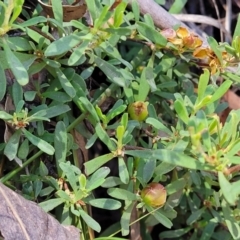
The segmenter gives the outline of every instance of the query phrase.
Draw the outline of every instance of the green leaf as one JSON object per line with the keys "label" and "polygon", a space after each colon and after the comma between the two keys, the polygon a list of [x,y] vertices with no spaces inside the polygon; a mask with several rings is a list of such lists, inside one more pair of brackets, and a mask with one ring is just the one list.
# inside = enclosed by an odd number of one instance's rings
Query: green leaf
{"label": "green leaf", "polygon": [[129,228],[131,216],[132,211],[134,206],[134,202],[132,203],[124,209],[120,222],[121,224],[121,231],[123,236],[125,236],[129,234]]}
{"label": "green leaf", "polygon": [[150,27],[146,24],[141,22],[138,22],[137,25],[137,29],[139,32],[141,34],[146,38],[152,41],[152,42],[157,44],[161,46],[166,46],[167,42],[166,38],[165,38],[156,30]]}
{"label": "green leaf", "polygon": [[132,10],[134,15],[135,21],[138,22],[140,17],[140,11],[138,2],[135,0],[133,0],[131,6],[132,6]]}
{"label": "green leaf", "polygon": [[[238,196],[240,193],[240,188],[238,187],[240,181],[236,182],[238,185],[234,185],[229,182],[226,178],[222,172],[218,172],[218,178],[221,189],[224,196],[227,202],[232,205],[235,205],[238,198]],[[235,188],[236,187],[238,188]]]}
{"label": "green leaf", "polygon": [[51,0],[53,13],[54,14],[54,18],[60,23],[64,22],[63,21],[63,11],[62,2],[58,0]]}
{"label": "green leaf", "polygon": [[86,4],[87,4],[87,8],[90,13],[91,16],[93,20],[94,23],[96,19],[99,18],[101,10],[102,10],[102,6],[98,0],[85,0]]}
{"label": "green leaf", "polygon": [[172,5],[170,9],[169,8],[169,13],[174,14],[178,14],[182,12],[180,11],[182,11],[184,7],[187,2],[187,0],[175,0]]}
{"label": "green leaf", "polygon": [[161,123],[158,119],[150,117],[149,117],[146,119],[146,123],[147,123],[151,125],[155,128],[164,132],[170,135],[171,137],[172,133],[163,123]]}
{"label": "green leaf", "polygon": [[72,188],[74,191],[75,193],[78,189],[77,183],[78,179],[78,176],[77,178],[76,174],[78,175],[82,174],[81,173],[80,169],[73,165],[68,161],[69,162],[63,162],[59,163],[59,165],[63,172],[63,174],[67,176],[67,180],[70,184]]}
{"label": "green leaf", "polygon": [[95,189],[97,184],[99,186],[103,184],[98,184],[98,183],[102,178],[105,182],[105,177],[110,173],[110,169],[107,167],[103,167],[101,168],[100,168],[91,175],[88,179],[87,183],[86,188],[90,191],[89,189],[93,190],[93,186]]}
{"label": "green leaf", "polygon": [[0,87],[1,85],[0,92],[0,102],[4,97],[6,92],[6,88],[7,82],[5,72],[3,68],[1,62],[0,64]]}
{"label": "green leaf", "polygon": [[25,27],[36,25],[39,23],[46,22],[47,22],[47,18],[43,16],[38,16],[36,17],[31,17],[33,18],[29,19],[28,20],[23,22],[19,24],[20,26]]}
{"label": "green leaf", "polygon": [[60,68],[61,66],[61,64],[57,61],[45,58],[42,58],[42,59],[44,62],[45,63],[51,67],[54,68]]}
{"label": "green leaf", "polygon": [[48,212],[52,210],[61,204],[65,202],[65,200],[60,198],[55,198],[57,199],[51,199],[40,203],[39,206],[46,212]]}
{"label": "green leaf", "polygon": [[227,91],[231,86],[232,85],[232,81],[230,80],[226,80],[220,85],[219,89],[218,87],[217,89],[212,96],[210,102],[208,103],[210,103],[214,102],[222,97]]}
{"label": "green leaf", "polygon": [[83,189],[87,188],[86,187],[87,182],[86,177],[84,174],[80,174],[79,179],[80,188]]}
{"label": "green leaf", "polygon": [[9,114],[4,111],[0,111],[0,119],[7,120],[12,120],[13,118],[13,116]]}
{"label": "green leaf", "polygon": [[45,92],[41,95],[46,98],[47,98],[63,103],[71,101],[72,99],[69,95],[63,92],[56,92],[52,91],[48,92],[49,91]]}
{"label": "green leaf", "polygon": [[57,69],[56,72],[58,79],[59,80],[62,87],[68,95],[72,98],[74,98],[76,94],[76,92],[74,88],[70,82],[64,74],[60,69]]}
{"label": "green leaf", "polygon": [[95,132],[88,140],[85,147],[87,149],[91,148],[98,138],[97,134]]}
{"label": "green leaf", "polygon": [[[76,212],[74,210],[76,209],[73,209],[73,205],[70,206],[70,208],[68,204],[64,204],[63,208],[62,209],[61,219],[59,219],[62,225],[71,225],[72,221],[73,221],[73,217],[70,211],[73,210],[72,213],[75,214]],[[78,214],[76,214],[79,218],[80,214],[77,212]]]}
{"label": "green leaf", "polygon": [[84,211],[81,209],[79,209],[80,214],[81,216],[88,226],[97,232],[100,232],[101,230],[101,228],[99,224]]}
{"label": "green leaf", "polygon": [[43,140],[35,136],[31,133],[25,129],[23,127],[22,131],[24,134],[27,139],[28,137],[28,139],[32,144],[36,146],[41,150],[46,153],[50,155],[53,155],[55,150],[50,144]]}
{"label": "green leaf", "polygon": [[66,36],[62,37],[59,39],[51,43],[46,49],[44,53],[45,57],[49,57],[61,55],[69,51],[80,43],[82,40],[87,39],[91,36],[90,35],[83,33],[79,33],[81,34],[73,34]]}
{"label": "green leaf", "polygon": [[71,55],[68,59],[68,63],[71,67],[71,65],[75,65],[81,58],[85,53],[85,51],[88,46],[90,42],[91,41],[85,40],[87,41],[83,41],[80,45],[76,47]]}
{"label": "green leaf", "polygon": [[85,163],[84,163],[86,174],[89,175],[95,171],[103,165],[109,161],[114,157],[114,154],[112,153],[108,153],[110,154],[106,154],[95,158]]}
{"label": "green leaf", "polygon": [[3,45],[4,51],[6,55],[6,60],[14,76],[19,84],[23,86],[27,84],[29,81],[29,77],[27,71],[20,60],[15,56],[8,45],[4,39]]}
{"label": "green leaf", "polygon": [[99,47],[101,47],[105,53],[113,59],[117,59],[118,60],[127,67],[130,71],[134,69],[133,68],[131,64],[122,58],[119,52],[116,47],[113,46],[109,43],[111,42],[106,41],[104,42],[102,42]]}
{"label": "green leaf", "polygon": [[70,194],[68,194],[64,191],[60,189],[60,191],[59,189],[56,193],[56,197],[57,196],[60,198],[66,200],[64,201],[69,201],[70,202],[71,201],[71,197],[68,195]]}
{"label": "green leaf", "polygon": [[226,73],[223,73],[223,75],[225,79],[229,79],[230,77],[230,79],[239,83],[240,81],[240,76],[237,74],[232,73],[228,72],[224,72]]}
{"label": "green leaf", "polygon": [[96,111],[94,107],[90,101],[85,97],[80,97],[79,99],[83,105],[86,111],[90,113],[96,122],[99,122],[100,121]]}
{"label": "green leaf", "polygon": [[185,106],[182,100],[181,102],[180,99],[177,99],[174,103],[174,107],[177,113],[179,118],[186,124],[188,124],[189,120],[189,115]]}
{"label": "green leaf", "polygon": [[126,105],[121,105],[115,108],[116,109],[111,109],[107,114],[107,116],[106,114],[107,120],[108,122],[125,111],[127,107]]}
{"label": "green leaf", "polygon": [[216,227],[217,225],[218,227],[218,220],[217,222],[216,218],[214,218],[209,221],[208,222],[208,223],[204,228],[202,232],[202,234],[200,240],[211,240],[211,238],[213,235],[214,231]]}
{"label": "green leaf", "polygon": [[145,23],[150,27],[153,28],[155,28],[155,26],[152,18],[150,14],[148,13],[146,14],[144,14],[144,17],[143,15]]}
{"label": "green leaf", "polygon": [[108,192],[108,193],[111,197],[123,200],[133,201],[137,200],[137,195],[127,190],[118,188],[109,188],[107,192]]}
{"label": "green leaf", "polygon": [[109,177],[107,178],[106,178],[104,182],[101,186],[101,187],[108,188],[114,187],[118,185],[122,184],[122,183],[119,177]]}
{"label": "green leaf", "polygon": [[222,204],[222,209],[225,222],[234,240],[235,239],[239,239],[240,235],[240,228],[238,222],[236,220],[233,216],[232,210],[229,205],[228,205],[226,201],[223,200],[221,206]]}
{"label": "green leaf", "polygon": [[238,14],[237,24],[235,26],[234,34],[233,35],[233,39],[238,36],[240,36],[240,14]]}
{"label": "green leaf", "polygon": [[41,197],[49,196],[55,189],[54,188],[49,186],[50,187],[47,187],[41,190],[41,192],[39,194],[40,198]]}
{"label": "green leaf", "polygon": [[125,184],[127,184],[129,181],[129,173],[125,162],[123,158],[122,157],[118,157],[118,168],[120,180]]}
{"label": "green leaf", "polygon": [[202,215],[206,210],[206,208],[204,207],[202,208],[201,208],[193,212],[187,219],[187,225],[191,225],[197,221]]}
{"label": "green leaf", "polygon": [[31,102],[35,99],[37,92],[35,91],[25,91],[24,93],[24,97],[25,101],[30,101]]}
{"label": "green leaf", "polygon": [[25,139],[20,146],[18,152],[18,157],[21,159],[26,159],[29,153],[29,141],[26,139]]}
{"label": "green leaf", "polygon": [[171,228],[173,224],[172,223],[164,214],[164,212],[160,209],[156,211],[153,210],[155,209],[151,207],[146,205],[147,206],[145,206],[148,211],[153,213],[151,213],[158,221],[158,222],[165,226],[167,228]]}
{"label": "green leaf", "polygon": [[127,3],[125,2],[120,2],[120,4],[115,8],[114,17],[114,22],[113,24],[115,28],[117,28],[121,26],[123,22],[124,16],[124,12],[127,6]]}
{"label": "green leaf", "polygon": [[49,171],[48,170],[48,169],[45,164],[41,161],[40,164],[39,168],[39,172],[40,176],[47,176]]}
{"label": "green leaf", "polygon": [[174,164],[170,164],[167,162],[161,162],[155,169],[155,174],[159,176],[163,176],[162,175],[171,171],[176,167]]}
{"label": "green leaf", "polygon": [[10,25],[15,21],[22,11],[22,7],[24,2],[23,0],[17,0],[17,1],[15,0],[14,5],[13,13],[12,13],[9,23]]}
{"label": "green leaf", "polygon": [[10,138],[7,143],[4,149],[4,155],[7,156],[10,161],[11,161],[16,157],[18,149],[21,133],[21,130],[17,130]]}
{"label": "green leaf", "polygon": [[46,109],[41,110],[30,116],[30,117],[35,116],[40,116],[38,117],[42,116],[41,117],[49,118],[49,119],[60,115],[69,111],[70,110],[71,110],[69,106],[67,105],[55,105],[57,106],[50,107]]}
{"label": "green leaf", "polygon": [[184,187],[185,187],[187,183],[185,179],[184,178],[180,178],[176,180],[177,181],[171,182],[171,183],[167,185],[165,189],[166,189],[168,195],[170,195],[182,189],[184,189]]}
{"label": "green leaf", "polygon": [[164,231],[160,233],[159,237],[163,239],[172,238],[170,239],[174,238],[178,238],[184,235],[189,232],[192,228],[193,227],[188,227],[184,228],[175,230],[168,231]]}
{"label": "green leaf", "polygon": [[[97,66],[101,69],[111,82],[112,82],[119,86],[124,87],[128,87],[130,83],[131,79],[131,78],[128,78],[128,80],[124,74],[123,74],[124,72],[122,68],[121,70],[104,60],[96,56],[94,56],[94,59]],[[134,79],[133,75],[132,78],[132,79]]]}
{"label": "green leaf", "polygon": [[[23,91],[22,87],[18,82],[14,82],[12,89],[12,95],[15,108],[16,108],[19,103],[23,98]],[[19,110],[22,110],[20,109],[17,110],[17,108],[16,110],[16,112],[19,112]]]}
{"label": "green leaf", "polygon": [[208,39],[207,39],[210,46],[212,50],[213,50],[221,64],[223,64],[222,52],[221,51],[219,48],[219,45],[217,41],[212,37],[208,37]]}
{"label": "green leaf", "polygon": [[207,86],[209,82],[210,75],[209,70],[205,69],[204,68],[204,72],[205,73],[201,74],[198,85],[198,95],[196,103],[199,103],[203,98],[205,94]]}
{"label": "green leaf", "polygon": [[55,151],[55,156],[57,168],[59,173],[60,173],[59,175],[61,175],[61,172],[59,166],[60,163],[66,161],[67,149],[67,133],[65,124],[61,121],[58,121],[56,127],[55,126],[54,143],[54,148],[58,151]]}
{"label": "green leaf", "polygon": [[99,198],[97,199],[93,199],[88,202],[90,205],[95,207],[109,210],[115,210],[120,208],[121,207],[121,203],[119,201],[112,199],[103,198]]}
{"label": "green leaf", "polygon": [[101,141],[107,146],[110,151],[112,151],[116,150],[116,147],[114,143],[110,138],[106,131],[103,128],[100,123],[97,123],[96,127],[95,128],[97,134]]}
{"label": "green leaf", "polygon": [[36,200],[41,191],[43,186],[43,184],[41,180],[37,179],[38,180],[34,181],[33,185],[34,193],[34,197]]}
{"label": "green leaf", "polygon": [[122,147],[122,142],[125,130],[123,125],[119,125],[116,130],[116,137],[118,140],[118,148],[121,149]]}
{"label": "green leaf", "polygon": [[158,159],[164,162],[190,169],[207,170],[213,169],[213,167],[205,164],[193,158],[178,151],[169,150],[165,149],[159,149],[155,150],[149,149],[145,149],[147,150],[127,150],[126,149],[125,154],[130,155],[136,157],[148,159],[153,158]]}
{"label": "green leaf", "polygon": [[110,10],[109,12],[110,6],[107,5],[103,7],[99,16],[95,21],[94,23],[94,27],[97,28],[101,27],[103,24],[104,23],[109,19],[111,15],[110,14]]}
{"label": "green leaf", "polygon": [[150,180],[153,176],[154,171],[156,167],[156,159],[153,159],[151,158],[147,160],[143,168],[143,173],[142,178],[143,176],[143,181],[146,183],[150,181]]}
{"label": "green leaf", "polygon": [[[141,77],[139,82],[139,86],[137,98],[134,100],[139,101],[145,101],[149,93],[150,89],[150,87],[148,81],[147,81],[145,76],[146,72],[146,68],[145,67],[141,75]],[[154,76],[152,71],[151,74],[153,78],[154,81]]]}

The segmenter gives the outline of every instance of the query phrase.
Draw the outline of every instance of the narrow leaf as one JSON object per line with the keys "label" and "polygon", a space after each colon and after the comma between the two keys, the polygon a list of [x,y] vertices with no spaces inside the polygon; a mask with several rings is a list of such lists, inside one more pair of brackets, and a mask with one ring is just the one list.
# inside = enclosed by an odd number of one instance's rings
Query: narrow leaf
{"label": "narrow leaf", "polygon": [[95,207],[109,210],[115,210],[120,208],[121,207],[121,203],[119,201],[112,199],[103,198],[99,198],[97,199],[93,199],[89,201],[89,204]]}
{"label": "narrow leaf", "polygon": [[11,50],[7,43],[4,42],[3,45],[4,51],[6,55],[6,59],[9,67],[10,67],[13,74],[16,79],[20,85],[24,86],[25,85],[29,82],[29,77],[27,71],[20,60],[17,58]]}
{"label": "narrow leaf", "polygon": [[7,83],[5,72],[0,62],[0,87],[1,85],[0,90],[0,101],[2,100],[5,95],[6,91],[6,87]]}
{"label": "narrow leaf", "polygon": [[25,129],[23,127],[22,131],[24,134],[27,139],[28,137],[28,139],[32,144],[36,146],[41,150],[46,153],[50,155],[53,155],[55,150],[50,144],[43,140],[35,136],[31,133]]}
{"label": "narrow leaf", "polygon": [[4,149],[4,155],[6,155],[10,161],[14,159],[16,157],[18,149],[21,133],[21,130],[17,130],[10,138],[7,143]]}
{"label": "narrow leaf", "polygon": [[93,159],[85,163],[84,163],[86,174],[89,175],[95,171],[103,165],[109,161],[114,157],[114,154],[112,153],[108,153],[110,154],[106,154]]}
{"label": "narrow leaf", "polygon": [[46,212],[48,212],[52,210],[61,204],[65,202],[65,200],[60,198],[55,198],[57,199],[51,199],[40,203],[39,206]]}

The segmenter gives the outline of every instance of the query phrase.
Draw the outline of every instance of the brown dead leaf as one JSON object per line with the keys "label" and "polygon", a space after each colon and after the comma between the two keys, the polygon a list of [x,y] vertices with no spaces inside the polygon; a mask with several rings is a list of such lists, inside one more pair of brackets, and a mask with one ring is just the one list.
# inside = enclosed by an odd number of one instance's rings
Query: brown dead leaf
{"label": "brown dead leaf", "polygon": [[[4,140],[6,142],[8,142],[9,138],[13,135],[14,131],[14,129],[10,124],[5,122]],[[5,103],[5,107],[4,107],[6,112],[9,113],[10,113],[10,112],[15,110],[15,105],[14,107],[13,101],[10,95],[7,95]]]}
{"label": "brown dead leaf", "polygon": [[240,109],[240,98],[234,91],[230,90],[223,96],[223,100],[224,100],[228,103],[229,107],[219,114],[220,120],[223,124],[224,124],[231,110],[235,110]]}
{"label": "brown dead leaf", "polygon": [[74,139],[76,144],[80,147],[79,148],[77,152],[78,158],[81,168],[82,168],[84,162],[88,161],[88,151],[85,147],[86,143],[84,138],[77,130],[73,130],[72,133]]}
{"label": "brown dead leaf", "polygon": [[[135,223],[131,225],[130,230],[131,228],[130,234],[131,238],[129,239],[134,240],[142,240],[141,234],[140,231],[140,224],[138,220],[137,222],[135,222]],[[135,204],[135,205],[132,212],[131,217],[131,222],[132,222],[136,221],[138,218],[138,212],[136,206],[138,204]]]}
{"label": "brown dead leaf", "polygon": [[240,109],[240,97],[234,92],[230,90],[224,95],[223,99],[227,102],[228,102],[229,108],[235,110]]}
{"label": "brown dead leaf", "polygon": [[14,240],[12,239],[20,240],[22,239],[27,240],[34,240],[32,239],[41,240],[70,240],[79,240],[80,238],[79,230],[71,225],[67,227],[63,226],[55,219],[50,215],[46,213],[35,203],[25,199],[24,198],[0,183],[0,215],[1,213],[0,230],[1,234],[5,240]]}
{"label": "brown dead leaf", "polygon": [[235,3],[240,9],[240,0],[234,0],[233,3]]}

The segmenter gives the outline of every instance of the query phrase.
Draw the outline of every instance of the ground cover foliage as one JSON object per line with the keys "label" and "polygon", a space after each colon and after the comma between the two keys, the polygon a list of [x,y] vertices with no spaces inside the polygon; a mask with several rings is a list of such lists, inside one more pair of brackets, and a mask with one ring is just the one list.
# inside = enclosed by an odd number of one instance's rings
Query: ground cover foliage
{"label": "ground cover foliage", "polygon": [[[239,61],[240,55],[240,17],[236,15],[233,29],[219,25],[221,32],[215,35],[208,28],[206,32],[214,36],[206,36],[198,25],[191,24],[187,26],[171,18],[170,13],[180,13],[186,7],[192,11],[198,11],[191,5],[193,1],[144,1],[157,8],[149,7],[148,14],[143,1],[120,1],[108,0],[62,1],[57,0],[32,2],[20,0],[14,1],[0,1],[0,82],[1,118],[0,169],[0,182],[27,199],[37,203],[44,211],[48,212],[64,226],[74,226],[80,233],[80,240],[103,239],[147,239],[240,239],[239,180],[240,159],[239,154],[240,141],[239,132],[240,113],[237,92],[240,79]],[[154,9],[164,16],[167,28],[162,27],[161,17],[156,19]],[[13,207],[9,193],[1,196]],[[27,227],[22,222],[21,228],[27,234]],[[0,228],[3,238],[5,232]],[[0,188],[2,194],[5,188]]]}

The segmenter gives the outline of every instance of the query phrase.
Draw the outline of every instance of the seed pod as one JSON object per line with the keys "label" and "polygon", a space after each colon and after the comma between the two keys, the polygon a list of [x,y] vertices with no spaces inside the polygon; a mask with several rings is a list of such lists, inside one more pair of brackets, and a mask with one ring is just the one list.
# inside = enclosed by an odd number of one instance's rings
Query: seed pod
{"label": "seed pod", "polygon": [[153,182],[151,183],[141,191],[141,197],[142,199],[145,203],[146,204],[153,207],[157,207],[161,206],[165,204],[166,200],[167,193],[166,190],[163,185],[162,185],[158,183]]}
{"label": "seed pod", "polygon": [[130,116],[131,119],[139,121],[143,121],[147,118],[148,114],[148,111],[147,107],[148,103],[146,102],[140,101],[136,101],[136,102],[129,104],[128,108],[128,112]]}

